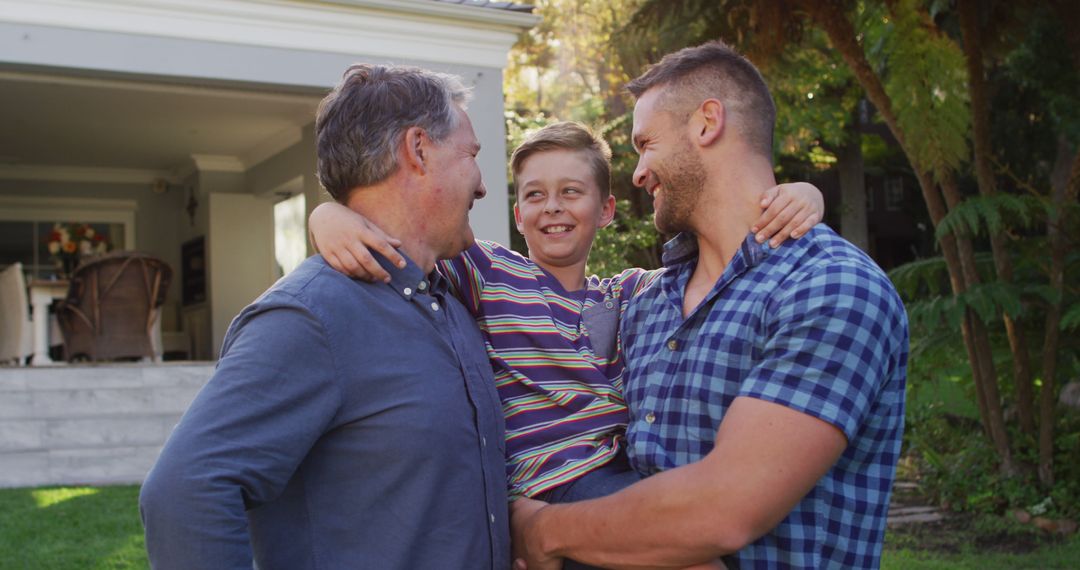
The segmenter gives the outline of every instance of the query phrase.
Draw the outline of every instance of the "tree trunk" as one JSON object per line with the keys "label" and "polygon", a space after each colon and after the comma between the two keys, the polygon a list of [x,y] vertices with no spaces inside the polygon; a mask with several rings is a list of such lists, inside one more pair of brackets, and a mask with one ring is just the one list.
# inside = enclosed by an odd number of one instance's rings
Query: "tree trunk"
{"label": "tree trunk", "polygon": [[[1009,476],[1017,474],[1018,470],[1012,458],[1002,407],[992,350],[985,324],[978,315],[967,309],[970,318],[977,359],[972,364],[972,368],[978,368],[979,374],[975,375],[976,384],[981,383],[985,400],[985,410],[989,414],[985,421],[989,427],[992,441],[1002,461],[1001,466],[1002,472]],[[955,236],[966,290],[970,290],[981,282],[975,263],[974,249],[969,237],[962,234]],[[948,175],[942,180],[941,189],[950,210],[955,209],[963,200],[952,176]]]}
{"label": "tree trunk", "polygon": [[[946,214],[946,207],[940,193],[929,175],[913,159],[904,134],[892,109],[891,101],[881,81],[867,59],[858,41],[854,27],[844,11],[843,3],[838,0],[826,1],[803,1],[802,6],[811,19],[825,31],[834,47],[851,69],[908,158],[918,179],[930,215],[935,227]],[[977,390],[982,387],[980,402],[983,423],[999,455],[1004,473],[1014,473],[1015,469],[1000,413],[1000,400],[993,397],[997,395],[996,376],[988,376],[992,369],[992,357],[983,327],[976,316],[968,310],[962,325],[963,336]],[[959,295],[968,289],[967,279],[974,265],[969,249],[960,247],[959,240],[950,235],[940,240],[954,293]]]}
{"label": "tree trunk", "polygon": [[[973,140],[974,162],[980,195],[989,197],[996,194],[996,186],[991,163],[992,154],[987,87],[984,73],[978,9],[974,0],[960,0],[959,7],[963,44],[968,74],[968,84],[973,124]],[[1035,436],[1033,383],[1028,346],[1024,331],[1011,316],[1003,311],[1002,315],[1012,355],[1014,384],[1016,392],[1018,414],[1022,431],[1031,436]],[[988,230],[996,273],[999,281],[1008,284],[1012,282],[1013,270],[1005,238],[1002,234]]]}
{"label": "tree trunk", "polygon": [[837,152],[841,201],[841,235],[847,240],[866,252],[870,253],[870,245],[868,235],[866,193],[863,156],[861,150],[861,132],[858,109],[855,110],[853,123],[849,129],[847,144]]}
{"label": "tree trunk", "polygon": [[[1054,484],[1053,462],[1056,398],[1056,373],[1063,294],[1047,310],[1043,348],[1043,385],[1041,389],[1039,411],[1039,463],[1038,472],[1041,483],[1048,488]],[[1070,152],[1065,137],[1060,137],[1058,143],[1058,157],[1052,183],[1052,200],[1053,208],[1047,224],[1048,243],[1051,253],[1050,286],[1060,293],[1064,293],[1064,275],[1066,251],[1066,236],[1061,226],[1066,205],[1076,200],[1080,189],[1080,151],[1073,157],[1071,171],[1066,175],[1063,166],[1067,163]]]}

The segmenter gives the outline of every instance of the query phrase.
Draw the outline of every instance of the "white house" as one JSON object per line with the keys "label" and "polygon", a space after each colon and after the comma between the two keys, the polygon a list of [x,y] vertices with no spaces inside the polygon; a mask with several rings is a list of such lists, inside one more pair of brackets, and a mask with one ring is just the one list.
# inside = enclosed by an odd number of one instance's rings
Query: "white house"
{"label": "white house", "polygon": [[53,222],[88,222],[108,233],[115,247],[150,252],[168,261],[175,273],[163,317],[164,327],[190,336],[196,359],[214,359],[231,317],[277,279],[286,242],[275,247],[275,224],[278,236],[292,234],[292,245],[307,241],[302,230],[306,214],[325,197],[314,176],[313,121],[317,103],[353,62],[406,63],[458,74],[475,88],[470,114],[484,150],[478,159],[490,194],[471,211],[477,237],[508,241],[502,71],[517,35],[537,23],[529,8],[504,2],[459,0],[0,0],[0,267],[19,260],[36,277],[44,278],[54,269],[43,242]]}

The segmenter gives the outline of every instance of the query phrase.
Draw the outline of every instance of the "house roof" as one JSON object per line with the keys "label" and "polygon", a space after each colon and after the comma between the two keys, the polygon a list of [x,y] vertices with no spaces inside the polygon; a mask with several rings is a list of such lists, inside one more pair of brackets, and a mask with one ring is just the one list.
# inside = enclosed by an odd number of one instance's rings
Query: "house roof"
{"label": "house roof", "polygon": [[501,1],[496,2],[487,0],[431,0],[437,2],[451,4],[455,4],[485,8],[512,11],[512,12],[533,13],[534,6],[526,4],[521,4],[513,2]]}

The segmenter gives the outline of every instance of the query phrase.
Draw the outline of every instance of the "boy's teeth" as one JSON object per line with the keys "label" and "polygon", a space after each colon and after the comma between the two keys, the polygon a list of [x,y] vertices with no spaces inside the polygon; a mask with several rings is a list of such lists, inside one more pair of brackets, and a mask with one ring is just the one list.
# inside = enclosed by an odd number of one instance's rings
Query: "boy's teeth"
{"label": "boy's teeth", "polygon": [[550,227],[544,228],[543,232],[549,234],[554,233],[560,233],[565,232],[570,230],[570,226],[552,226]]}

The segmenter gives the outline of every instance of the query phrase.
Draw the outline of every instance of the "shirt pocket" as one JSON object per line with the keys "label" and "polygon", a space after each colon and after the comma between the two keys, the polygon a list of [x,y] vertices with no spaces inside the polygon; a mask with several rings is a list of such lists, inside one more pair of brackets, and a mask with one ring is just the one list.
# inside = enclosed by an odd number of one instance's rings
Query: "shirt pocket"
{"label": "shirt pocket", "polygon": [[595,355],[607,361],[611,361],[615,357],[617,348],[617,338],[619,330],[619,306],[617,301],[611,298],[607,298],[582,311],[582,320],[591,346]]}

